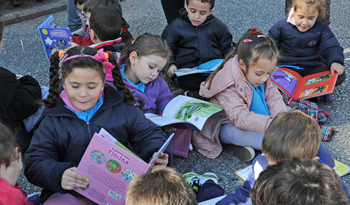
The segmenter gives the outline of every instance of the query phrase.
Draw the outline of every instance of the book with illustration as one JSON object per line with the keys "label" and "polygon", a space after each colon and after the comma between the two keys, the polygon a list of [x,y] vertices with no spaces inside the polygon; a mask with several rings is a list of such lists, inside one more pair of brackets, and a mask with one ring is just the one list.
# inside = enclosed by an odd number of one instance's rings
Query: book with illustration
{"label": "book with illustration", "polygon": [[334,159],[335,165],[333,169],[334,169],[337,174],[341,177],[349,173],[350,173],[350,168],[349,166],[342,163]]}
{"label": "book with illustration", "polygon": [[149,163],[144,162],[144,161],[118,141],[105,130],[102,128],[99,134],[95,133],[86,150],[77,168],[76,172],[85,178],[88,185],[86,189],[75,189],[75,191],[83,195],[98,204],[121,205],[125,204],[125,198],[129,182],[137,175],[146,173],[155,163],[156,159],[160,157],[172,139],[173,135],[171,135],[159,150],[152,158]]}
{"label": "book with illustration", "polygon": [[212,103],[182,95],[179,95],[171,100],[167,105],[164,110],[162,116],[154,114],[146,113],[145,116],[150,120],[159,126],[162,126],[174,124],[182,124],[186,125],[189,129],[194,130],[202,130],[203,127],[208,118],[223,109],[221,106],[213,104]]}
{"label": "book with illustration", "polygon": [[58,28],[56,24],[55,23],[54,18],[51,14],[38,28],[40,36],[41,37],[45,52],[47,56],[50,65],[50,59],[51,55],[57,51],[66,50],[67,50],[69,46],[69,42],[72,42],[72,38],[71,33],[69,28]]}
{"label": "book with illustration", "polygon": [[315,97],[332,93],[334,89],[338,75],[336,72],[332,77],[331,71],[326,71],[302,77],[296,72],[288,68],[284,68],[280,67],[276,71],[270,78],[273,83],[285,94],[289,97],[306,99],[308,98]]}
{"label": "book with illustration", "polygon": [[205,73],[210,74],[218,68],[221,64],[223,60],[217,60],[218,63],[212,66],[208,69],[201,69],[201,65],[197,67],[193,68],[184,68],[178,69],[175,73],[175,75],[179,77],[192,74]]}

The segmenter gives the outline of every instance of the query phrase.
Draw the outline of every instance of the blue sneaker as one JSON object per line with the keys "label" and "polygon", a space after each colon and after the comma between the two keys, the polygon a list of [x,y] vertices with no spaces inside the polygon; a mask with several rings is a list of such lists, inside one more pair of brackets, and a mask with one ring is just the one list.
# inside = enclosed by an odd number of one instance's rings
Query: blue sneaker
{"label": "blue sneaker", "polygon": [[33,204],[34,205],[41,205],[40,200],[40,196],[41,192],[38,192],[34,193],[30,195],[27,196],[28,200],[30,200]]}

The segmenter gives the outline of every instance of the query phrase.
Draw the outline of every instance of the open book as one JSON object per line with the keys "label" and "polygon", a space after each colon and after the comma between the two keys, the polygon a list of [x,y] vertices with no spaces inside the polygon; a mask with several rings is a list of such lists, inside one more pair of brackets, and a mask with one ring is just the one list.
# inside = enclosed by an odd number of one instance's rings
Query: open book
{"label": "open book", "polygon": [[99,134],[95,133],[82,158],[77,168],[76,172],[85,178],[88,185],[86,189],[75,189],[75,191],[83,195],[93,201],[99,204],[120,205],[125,204],[125,198],[129,182],[137,175],[146,173],[155,163],[156,160],[161,156],[173,137],[173,134],[171,135],[156,154],[152,158],[149,163],[145,162],[135,154],[128,149],[102,128]]}
{"label": "open book", "polygon": [[337,174],[341,177],[349,173],[350,173],[350,167],[334,159],[335,164],[334,169]]}
{"label": "open book", "polygon": [[163,126],[173,124],[179,124],[181,123],[186,125],[189,129],[193,130],[197,129],[201,131],[207,119],[214,114],[224,109],[221,106],[213,104],[212,103],[182,95],[179,95],[170,101],[165,108],[163,112],[163,117],[155,114],[146,113],[145,116],[150,120],[159,126]]}
{"label": "open book", "polygon": [[332,76],[330,71],[326,71],[302,77],[296,72],[290,69],[286,68],[278,68],[274,74],[270,78],[273,83],[284,93],[289,97],[306,99],[308,98],[315,97],[328,94],[333,92],[338,75],[337,73]]}
{"label": "open book", "polygon": [[49,63],[50,65],[50,58],[53,53],[57,51],[64,50],[68,49],[69,45],[69,41],[71,43],[72,39],[71,33],[69,28],[58,28],[54,22],[54,18],[51,14],[38,28],[39,32]]}
{"label": "open book", "polygon": [[186,68],[178,69],[175,73],[175,75],[179,77],[182,76],[193,74],[204,73],[210,74],[218,68],[224,60],[222,59],[215,59],[210,61],[206,63],[205,63],[193,68]]}

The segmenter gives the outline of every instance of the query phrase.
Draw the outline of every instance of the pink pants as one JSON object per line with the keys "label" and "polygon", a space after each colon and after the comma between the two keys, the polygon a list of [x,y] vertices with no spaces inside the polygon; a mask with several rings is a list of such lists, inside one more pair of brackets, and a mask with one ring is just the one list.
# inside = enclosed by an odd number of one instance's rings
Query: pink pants
{"label": "pink pants", "polygon": [[45,201],[44,205],[69,205],[73,204],[80,205],[95,205],[96,203],[84,197],[82,197],[74,196],[68,193],[64,194],[58,193],[56,193],[52,195]]}
{"label": "pink pants", "polygon": [[[191,140],[191,130],[187,129],[176,128],[176,131],[174,132],[174,136],[171,141],[170,144],[172,148],[172,153],[178,156],[185,157],[189,156],[188,155],[189,147]],[[171,133],[167,133],[167,134],[169,137]]]}

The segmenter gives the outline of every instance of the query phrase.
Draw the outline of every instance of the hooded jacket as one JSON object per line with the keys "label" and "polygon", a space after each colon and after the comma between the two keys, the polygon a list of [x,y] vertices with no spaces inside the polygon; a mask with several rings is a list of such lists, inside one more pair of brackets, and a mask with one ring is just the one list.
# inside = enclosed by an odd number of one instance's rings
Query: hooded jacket
{"label": "hooded jacket", "polygon": [[[156,125],[147,119],[141,110],[133,106],[128,105],[123,102],[124,95],[109,85],[105,85],[104,102],[88,123],[80,119],[71,111],[65,107],[63,102],[60,98],[55,107],[45,109],[43,118],[38,128],[35,132],[30,146],[24,159],[25,165],[25,174],[29,182],[43,188],[41,199],[42,204],[50,195],[57,192],[62,193],[70,193],[74,195],[79,195],[74,191],[69,191],[62,189],[61,184],[62,175],[66,169],[73,167],[77,167],[94,133],[99,132],[102,127],[107,131],[126,147],[129,142],[133,148],[140,156],[147,163],[155,151],[156,153],[166,140],[166,134]],[[164,152],[169,154],[169,165],[171,162],[172,157],[170,145]]]}
{"label": "hooded jacket", "polygon": [[206,20],[200,26],[193,26],[188,18],[188,14],[185,8],[180,9],[180,16],[171,22],[164,30],[161,37],[166,40],[172,51],[172,55],[170,59],[170,64],[175,64],[177,68],[192,68],[211,60],[216,59],[224,59],[227,54],[233,49],[232,44],[232,36],[227,26],[212,14],[208,16]]}
{"label": "hooded jacket", "polygon": [[200,153],[210,158],[215,158],[221,153],[222,148],[218,137],[221,125],[231,122],[239,129],[261,133],[264,133],[274,117],[280,112],[287,111],[286,105],[284,103],[282,97],[277,89],[277,87],[268,80],[264,83],[265,95],[265,100],[271,116],[268,116],[255,113],[249,110],[253,96],[253,91],[251,86],[247,80],[238,63],[238,58],[237,55],[235,57],[227,61],[222,69],[215,74],[209,89],[209,83],[202,82],[199,94],[206,98],[210,98],[212,103],[222,106],[225,109],[208,119],[202,131],[194,131],[193,136],[193,144]]}

